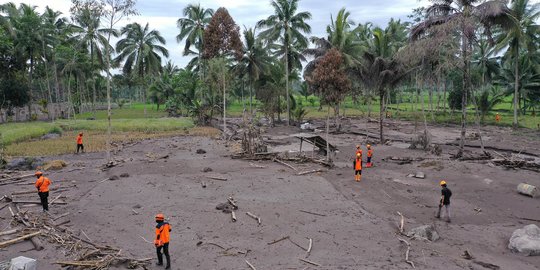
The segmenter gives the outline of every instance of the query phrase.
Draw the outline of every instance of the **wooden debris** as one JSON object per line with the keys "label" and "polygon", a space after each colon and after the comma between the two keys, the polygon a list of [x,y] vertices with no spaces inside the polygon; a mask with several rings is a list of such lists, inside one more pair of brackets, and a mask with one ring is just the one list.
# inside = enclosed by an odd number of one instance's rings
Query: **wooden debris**
{"label": "wooden debris", "polygon": [[286,237],[283,237],[279,239],[275,240],[266,244],[271,245],[272,245],[279,242],[284,240],[289,239],[289,236],[284,236]]}
{"label": "wooden debris", "polygon": [[212,176],[207,176],[207,178],[215,180],[223,181],[227,181],[227,178]]}
{"label": "wooden debris", "polygon": [[252,270],[256,270],[256,269],[251,263],[246,260],[245,261]]}
{"label": "wooden debris", "polygon": [[473,263],[480,265],[485,268],[492,269],[492,270],[496,270],[500,269],[500,266],[489,263],[484,262],[476,260],[473,260]]}
{"label": "wooden debris", "polygon": [[149,241],[142,236],[140,235],[138,236],[144,240],[142,241],[146,241],[144,242],[151,244],[153,243]]}
{"label": "wooden debris", "polygon": [[312,246],[313,242],[311,238],[307,238],[309,239],[309,243],[307,251],[306,258],[310,256],[310,253],[312,249]]}
{"label": "wooden debris", "polygon": [[306,259],[300,258],[299,259],[299,260],[312,265],[317,266],[321,266],[321,265],[312,261]]}
{"label": "wooden debris", "polygon": [[317,170],[313,170],[301,172],[297,173],[297,175],[304,175],[314,173],[320,172],[324,172],[324,170],[320,169],[315,169]]}
{"label": "wooden debris", "polygon": [[67,213],[64,213],[58,216],[53,218],[53,221],[55,221],[70,214],[70,212],[65,212]]}
{"label": "wooden debris", "polygon": [[33,237],[31,237],[30,240],[34,247],[37,251],[43,250],[44,248],[41,242],[37,236]]}
{"label": "wooden debris", "polygon": [[56,200],[57,200],[62,196],[61,192],[59,195],[52,200],[49,204],[54,204]]}
{"label": "wooden debris", "polygon": [[246,216],[247,215],[251,217],[257,221],[260,226],[261,224],[261,219],[257,216],[249,212],[246,212]]}
{"label": "wooden debris", "polygon": [[39,231],[37,232],[36,232],[24,235],[20,237],[2,242],[0,242],[0,248],[3,248],[21,241],[37,236],[41,234],[41,232]]}
{"label": "wooden debris", "polygon": [[0,182],[5,182],[13,180],[18,180],[23,179],[29,177],[35,176],[35,175],[33,172],[32,174],[28,174],[24,175],[16,176],[8,178],[0,179]]}
{"label": "wooden debris", "polygon": [[287,239],[293,244],[305,251],[307,251],[307,248],[304,247],[295,242],[290,238]]}
{"label": "wooden debris", "polygon": [[252,167],[259,168],[266,168],[266,166],[258,165],[251,162],[248,164]]}
{"label": "wooden debris", "polygon": [[0,236],[3,236],[17,233],[20,231],[17,229],[13,229],[9,230],[0,232]]}
{"label": "wooden debris", "polygon": [[280,160],[281,159],[275,158],[274,157],[273,161],[281,164],[292,169],[292,170],[297,171],[297,169],[289,164],[285,162]]}
{"label": "wooden debris", "polygon": [[304,210],[300,210],[298,211],[314,215],[321,216],[325,217],[327,215],[323,214],[317,213],[309,211]]}
{"label": "wooden debris", "polygon": [[398,228],[401,235],[402,234],[404,233],[404,217],[398,210],[397,213],[400,217],[400,223]]}
{"label": "wooden debris", "polygon": [[232,222],[236,222],[237,221],[236,216],[234,211],[231,211],[231,216]]}
{"label": "wooden debris", "polygon": [[405,240],[401,238],[398,238],[398,240],[406,244],[407,245],[407,249],[405,253],[405,261],[412,266],[413,270],[415,268],[414,261],[413,263],[410,259],[409,261],[410,244],[410,243]]}
{"label": "wooden debris", "polygon": [[[12,203],[25,204],[36,204],[41,205],[41,202],[39,201],[20,200],[13,200]],[[56,201],[52,202],[52,201],[48,204],[57,204],[64,205],[68,203],[66,202]]]}
{"label": "wooden debris", "polygon": [[235,201],[233,197],[229,197],[228,199],[227,197],[227,201],[230,202],[228,203],[232,205],[234,210],[237,210],[238,208],[238,206],[237,206]]}

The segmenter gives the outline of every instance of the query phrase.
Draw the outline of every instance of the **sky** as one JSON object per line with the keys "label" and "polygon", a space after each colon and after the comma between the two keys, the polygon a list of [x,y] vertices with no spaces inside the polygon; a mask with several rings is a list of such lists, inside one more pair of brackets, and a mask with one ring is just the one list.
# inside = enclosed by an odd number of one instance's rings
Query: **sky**
{"label": "sky", "polygon": [[[254,26],[258,20],[267,18],[273,11],[270,5],[270,0],[203,0],[199,1],[193,0],[138,0],[136,6],[140,15],[130,17],[128,21],[120,22],[118,28],[128,23],[137,22],[142,25],[149,23],[150,28],[158,30],[166,40],[171,60],[180,67],[184,67],[189,62],[189,58],[182,56],[183,50],[183,44],[176,43],[176,36],[179,32],[175,22],[183,16],[182,11],[185,6],[191,3],[200,3],[202,7],[216,9],[220,7],[225,7],[241,29]],[[312,33],[308,36],[326,36],[326,27],[330,22],[330,15],[335,14],[344,6],[351,14],[350,18],[356,23],[372,22],[376,25],[384,27],[391,17],[406,20],[412,9],[430,4],[427,0],[300,0],[298,11],[310,11],[313,18],[308,22],[312,28]],[[69,9],[71,5],[71,0],[0,0],[0,4],[5,2],[24,3],[36,6],[41,13],[46,5],[55,10],[61,11],[65,17],[69,17]]]}

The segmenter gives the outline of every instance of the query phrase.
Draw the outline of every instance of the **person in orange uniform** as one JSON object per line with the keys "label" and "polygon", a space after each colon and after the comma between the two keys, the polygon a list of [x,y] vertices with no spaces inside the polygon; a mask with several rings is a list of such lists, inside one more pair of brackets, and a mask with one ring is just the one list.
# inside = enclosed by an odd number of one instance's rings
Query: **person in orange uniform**
{"label": "person in orange uniform", "polygon": [[358,153],[356,154],[356,158],[353,162],[353,166],[355,173],[355,179],[358,183],[361,179],[362,167],[362,158],[360,153]]}
{"label": "person in orange uniform", "polygon": [[363,152],[361,148],[361,145],[356,145],[356,151],[355,155],[361,154],[360,155],[360,159],[362,158]]}
{"label": "person in orange uniform", "polygon": [[373,150],[371,149],[371,145],[368,144],[367,147],[368,151],[367,152],[367,162],[366,167],[368,168],[372,167],[372,162]]}
{"label": "person in orange uniform", "polygon": [[499,113],[496,113],[495,119],[497,124],[498,123],[499,123],[501,119],[501,117]]}
{"label": "person in orange uniform", "polygon": [[78,154],[80,149],[83,153],[84,152],[83,139],[83,134],[81,131],[77,137],[77,152]]}
{"label": "person in orange uniform", "polygon": [[52,182],[46,177],[44,177],[42,171],[38,171],[34,174],[37,178],[35,185],[36,189],[37,188],[40,199],[43,209],[44,212],[48,212],[48,202],[49,190],[49,186]]}
{"label": "person in orange uniform", "polygon": [[[165,221],[165,218],[163,214],[157,214],[155,218],[157,224],[156,227],[156,238],[154,242],[156,249],[158,260],[157,265],[163,265],[163,255],[164,253],[167,263],[165,269],[170,269],[170,263],[169,246],[170,234],[171,228],[169,223]],[[163,253],[162,252],[163,249]]]}

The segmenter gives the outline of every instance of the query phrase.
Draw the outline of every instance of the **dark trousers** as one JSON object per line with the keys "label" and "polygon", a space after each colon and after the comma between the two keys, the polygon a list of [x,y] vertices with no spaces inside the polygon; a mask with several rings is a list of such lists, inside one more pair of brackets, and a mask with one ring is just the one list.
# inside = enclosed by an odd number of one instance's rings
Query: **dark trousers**
{"label": "dark trousers", "polygon": [[[170,262],[169,247],[169,243],[165,243],[163,246],[157,247],[156,248],[157,256],[158,260],[158,264],[163,264],[163,254],[164,254],[167,261],[167,266],[170,266]],[[163,249],[163,253],[161,252]]]}
{"label": "dark trousers", "polygon": [[371,157],[367,157],[367,163],[371,163]]}
{"label": "dark trousers", "polygon": [[77,144],[77,152],[78,154],[80,149],[83,153],[84,152],[84,148],[83,144]]}
{"label": "dark trousers", "polygon": [[43,209],[43,210],[47,211],[49,210],[48,205],[48,200],[49,192],[38,192]]}

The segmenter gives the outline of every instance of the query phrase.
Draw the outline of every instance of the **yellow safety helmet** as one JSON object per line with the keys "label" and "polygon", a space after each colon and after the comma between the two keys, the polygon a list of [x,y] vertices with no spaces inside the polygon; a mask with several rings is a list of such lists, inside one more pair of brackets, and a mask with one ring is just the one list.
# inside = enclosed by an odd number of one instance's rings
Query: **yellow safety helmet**
{"label": "yellow safety helmet", "polygon": [[445,180],[441,180],[443,181],[440,181],[440,185],[442,186],[447,184]]}
{"label": "yellow safety helmet", "polygon": [[367,144],[367,147],[368,149],[372,147],[371,146],[370,144]]}
{"label": "yellow safety helmet", "polygon": [[356,144],[356,147],[357,149],[361,147],[362,146],[358,144],[357,146]]}

